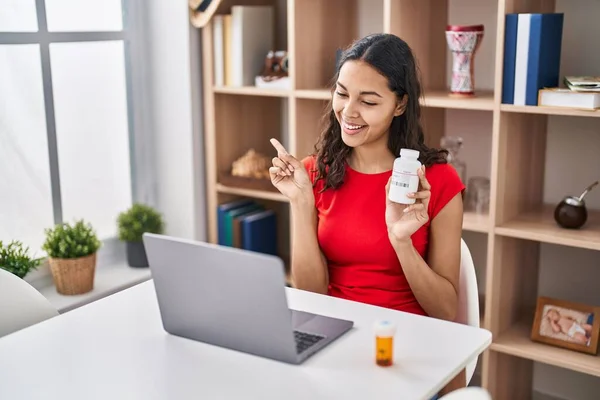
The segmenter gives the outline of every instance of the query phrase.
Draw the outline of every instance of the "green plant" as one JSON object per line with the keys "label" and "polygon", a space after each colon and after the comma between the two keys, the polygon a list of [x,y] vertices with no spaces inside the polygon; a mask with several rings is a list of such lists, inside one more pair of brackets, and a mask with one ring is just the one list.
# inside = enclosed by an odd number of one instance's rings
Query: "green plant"
{"label": "green plant", "polygon": [[144,232],[162,234],[164,230],[164,222],[161,214],[153,208],[147,205],[135,203],[126,211],[119,214],[118,218],[119,240],[127,242],[138,242],[142,241],[142,236]]}
{"label": "green plant", "polygon": [[82,220],[76,220],[73,224],[69,223],[58,224],[53,227],[45,230],[46,236],[46,240],[42,248],[47,252],[49,257],[67,259],[83,257],[94,253],[100,248],[101,243],[91,225]]}
{"label": "green plant", "polygon": [[44,258],[34,258],[29,255],[29,248],[19,241],[13,241],[5,245],[0,240],[0,268],[4,269],[20,278],[24,278],[30,271],[37,269]]}

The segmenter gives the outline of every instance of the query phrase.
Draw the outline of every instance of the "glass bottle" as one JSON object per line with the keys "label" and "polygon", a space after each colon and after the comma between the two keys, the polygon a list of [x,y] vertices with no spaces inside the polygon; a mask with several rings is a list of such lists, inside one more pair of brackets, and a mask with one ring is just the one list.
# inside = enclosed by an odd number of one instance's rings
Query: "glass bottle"
{"label": "glass bottle", "polygon": [[449,151],[449,154],[447,159],[449,164],[453,166],[457,172],[462,182],[466,185],[467,181],[466,168],[466,164],[459,156],[460,149],[462,148],[463,142],[463,138],[458,136],[443,136],[441,139],[441,147]]}
{"label": "glass bottle", "polygon": [[376,352],[375,356],[376,360],[376,364],[383,367],[387,367],[393,365],[394,361],[393,359],[394,353],[394,337],[396,330],[395,324],[390,321],[385,320],[379,321],[375,324],[375,348]]}

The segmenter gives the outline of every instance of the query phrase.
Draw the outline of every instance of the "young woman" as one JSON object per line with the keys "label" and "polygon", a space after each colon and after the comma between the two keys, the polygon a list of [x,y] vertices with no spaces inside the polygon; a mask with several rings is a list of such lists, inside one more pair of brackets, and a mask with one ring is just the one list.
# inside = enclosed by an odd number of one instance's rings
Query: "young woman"
{"label": "young woman", "polygon": [[[293,238],[291,267],[292,283],[298,288],[370,304],[447,320],[455,320],[457,305],[463,208],[461,196],[464,186],[453,167],[446,163],[446,151],[429,148],[424,144],[420,105],[421,89],[415,60],[409,46],[397,36],[386,34],[374,34],[359,40],[344,52],[338,67],[328,117],[328,125],[317,143],[316,154],[299,161],[287,152],[277,140],[270,140],[279,153],[273,160],[270,174],[273,185],[290,200]],[[399,156],[401,148],[418,149],[423,167],[419,172],[420,181],[419,190],[411,195],[417,201],[411,206],[390,202],[387,197],[394,159]],[[444,391],[465,385],[462,372]]]}

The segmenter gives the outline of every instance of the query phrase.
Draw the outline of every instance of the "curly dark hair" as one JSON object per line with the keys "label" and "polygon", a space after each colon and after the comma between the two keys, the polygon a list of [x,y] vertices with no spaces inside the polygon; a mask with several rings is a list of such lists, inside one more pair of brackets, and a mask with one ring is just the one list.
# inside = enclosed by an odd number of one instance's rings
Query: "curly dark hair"
{"label": "curly dark hair", "polygon": [[[422,92],[417,65],[411,49],[405,41],[392,34],[372,34],[356,41],[342,53],[331,87],[333,93],[342,65],[349,60],[360,60],[367,63],[388,79],[389,87],[400,99],[406,94],[408,99],[404,114],[393,118],[389,131],[388,148],[394,155],[399,155],[401,148],[410,148],[420,151],[419,161],[427,167],[434,164],[447,162],[447,150],[430,148],[425,145],[423,129],[421,123],[421,107],[419,102]],[[315,147],[317,162],[317,174],[315,183],[320,179],[325,179],[325,184],[322,190],[330,188],[338,189],[344,181],[346,160],[353,149],[342,141],[341,128],[332,107],[332,100],[330,100],[324,117],[326,127],[322,133]]]}

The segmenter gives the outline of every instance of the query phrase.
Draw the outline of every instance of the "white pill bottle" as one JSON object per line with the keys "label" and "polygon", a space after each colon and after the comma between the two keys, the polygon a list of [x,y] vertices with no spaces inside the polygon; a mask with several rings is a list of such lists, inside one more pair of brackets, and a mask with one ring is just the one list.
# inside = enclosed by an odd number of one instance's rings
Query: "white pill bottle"
{"label": "white pill bottle", "polygon": [[389,191],[389,199],[394,202],[402,204],[414,204],[416,199],[407,197],[407,194],[417,192],[419,183],[418,170],[422,164],[418,161],[419,151],[410,149],[402,148],[400,152],[400,157],[394,161],[391,181]]}

